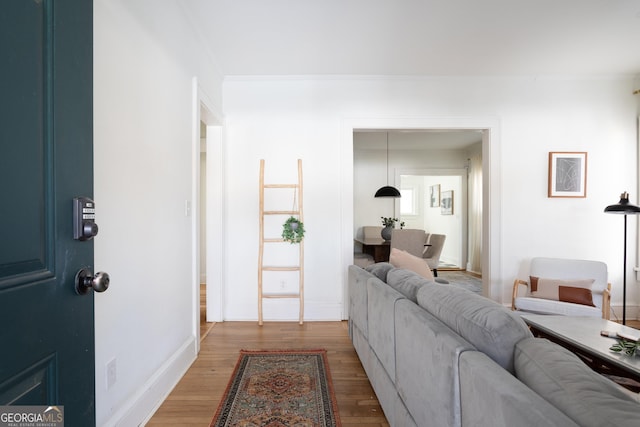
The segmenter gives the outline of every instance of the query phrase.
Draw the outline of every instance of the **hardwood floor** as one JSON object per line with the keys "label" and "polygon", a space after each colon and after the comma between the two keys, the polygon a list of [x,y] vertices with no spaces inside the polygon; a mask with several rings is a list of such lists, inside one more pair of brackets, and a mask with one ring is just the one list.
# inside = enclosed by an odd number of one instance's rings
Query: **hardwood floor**
{"label": "hardwood floor", "polygon": [[[640,329],[640,320],[631,320],[627,319],[626,322],[626,326],[637,329]],[[621,321],[617,321],[617,323],[622,323]]]}
{"label": "hardwood floor", "polygon": [[201,283],[200,288],[200,336],[202,341],[205,338],[209,331],[215,324],[214,322],[206,322],[206,285]]}
{"label": "hardwood floor", "polygon": [[[204,286],[201,291],[201,351],[196,361],[151,419],[146,426],[209,426],[228,383],[238,358],[240,349],[288,349],[323,348],[327,350],[332,378],[338,404],[341,421],[344,426],[389,426],[348,337],[347,322],[308,322],[301,326],[294,322],[267,322],[261,327],[255,322],[241,322],[205,323],[204,318]],[[640,328],[640,320],[627,320],[627,326]]]}
{"label": "hardwood floor", "polygon": [[229,322],[217,323],[209,329],[208,334],[201,340],[201,352],[195,362],[146,426],[209,426],[225,390],[239,356],[239,349],[303,349],[322,348],[327,350],[332,380],[338,405],[340,418],[343,426],[389,426],[349,339],[347,321],[337,322],[307,322],[300,326],[297,322],[267,322],[261,327],[255,322]]}

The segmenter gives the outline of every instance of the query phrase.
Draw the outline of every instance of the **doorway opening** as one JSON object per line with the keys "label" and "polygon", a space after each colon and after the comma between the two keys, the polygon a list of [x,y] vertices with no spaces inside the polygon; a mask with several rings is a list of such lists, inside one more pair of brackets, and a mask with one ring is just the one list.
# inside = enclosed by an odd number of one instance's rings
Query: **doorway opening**
{"label": "doorway opening", "polygon": [[[343,221],[341,234],[343,243],[342,261],[345,266],[353,264],[354,238],[357,230],[354,214],[355,208],[363,198],[371,200],[376,189],[369,194],[358,195],[355,190],[357,178],[355,172],[357,166],[354,162],[355,137],[357,133],[364,131],[392,132],[396,131],[415,132],[449,130],[473,130],[480,133],[482,141],[479,147],[481,154],[480,164],[481,178],[479,184],[482,190],[480,205],[482,211],[481,224],[477,225],[478,235],[481,239],[481,258],[477,262],[481,266],[482,278],[482,294],[500,303],[503,299],[502,284],[497,280],[491,279],[500,276],[501,227],[500,148],[500,121],[494,117],[435,117],[365,118],[344,119],[342,126],[341,162],[342,178],[341,208]],[[371,181],[379,187],[380,171]],[[348,300],[347,287],[343,287],[343,301]],[[343,313],[345,319],[348,315],[348,309],[343,303]],[[380,214],[374,211],[374,220],[379,220]],[[342,283],[349,282],[346,272]],[[394,162],[390,154],[390,165]],[[390,185],[394,179],[389,179]]]}
{"label": "doorway opening", "polygon": [[225,237],[223,225],[224,199],[224,153],[222,141],[222,120],[213,111],[206,95],[200,88],[196,78],[193,78],[193,118],[192,171],[192,202],[186,201],[185,211],[192,215],[192,249],[193,333],[196,338],[196,352],[199,352],[200,340],[208,331],[215,321],[222,321],[224,278],[224,251]]}
{"label": "doorway opening", "polygon": [[207,242],[207,195],[208,191],[207,184],[207,134],[208,126],[202,120],[200,123],[200,167],[199,216],[199,238],[200,242],[199,247],[200,251],[199,260],[200,269],[199,274],[199,281],[200,285],[199,292],[200,299],[199,308],[200,340],[204,339],[210,330],[214,323],[207,320]]}
{"label": "doorway opening", "polygon": [[[421,229],[429,233],[447,235],[441,258],[442,269],[468,270],[478,275],[482,273],[482,259],[472,266],[469,261],[469,252],[482,258],[482,241],[471,236],[481,235],[482,205],[479,210],[470,202],[476,195],[482,196],[482,189],[470,183],[471,158],[478,159],[482,165],[483,129],[426,129],[416,130],[394,129],[354,130],[353,140],[354,148],[354,236],[358,236],[362,226],[380,225],[380,216],[397,218],[407,228]],[[378,186],[386,184],[385,168],[387,168],[388,182],[399,188],[403,197],[396,199],[374,199],[373,194]]]}

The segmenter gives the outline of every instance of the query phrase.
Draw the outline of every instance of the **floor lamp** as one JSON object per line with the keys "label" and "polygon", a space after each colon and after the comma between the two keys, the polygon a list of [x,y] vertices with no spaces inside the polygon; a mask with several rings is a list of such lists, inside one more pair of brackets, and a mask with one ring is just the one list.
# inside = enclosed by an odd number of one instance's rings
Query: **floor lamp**
{"label": "floor lamp", "polygon": [[629,203],[628,194],[627,192],[623,192],[620,196],[620,201],[616,204],[607,206],[604,210],[605,213],[620,214],[624,214],[624,239],[623,262],[623,315],[622,324],[626,326],[626,276],[627,272],[626,268],[627,250],[627,215],[635,215],[640,214],[640,207]]}

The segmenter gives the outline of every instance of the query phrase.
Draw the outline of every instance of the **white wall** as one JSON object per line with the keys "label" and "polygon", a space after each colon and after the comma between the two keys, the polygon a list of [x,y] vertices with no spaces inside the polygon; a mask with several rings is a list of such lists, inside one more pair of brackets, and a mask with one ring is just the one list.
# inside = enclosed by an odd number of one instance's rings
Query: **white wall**
{"label": "white wall", "polygon": [[[486,237],[492,241],[492,268],[488,272],[493,299],[509,304],[512,281],[532,256],[545,256],[604,260],[609,265],[614,307],[621,303],[621,229],[619,218],[603,214],[604,206],[617,201],[618,193],[624,190],[636,195],[636,147],[635,132],[636,102],[631,93],[631,78],[572,79],[559,77],[443,78],[229,78],[224,82],[225,113],[228,129],[229,228],[236,230],[236,237],[229,242],[229,253],[243,253],[242,257],[230,257],[226,319],[256,319],[256,274],[249,266],[257,262],[257,178],[259,157],[278,169],[293,168],[297,156],[305,161],[305,223],[309,231],[306,243],[307,295],[308,319],[333,319],[343,303],[346,266],[353,249],[353,193],[352,158],[340,158],[353,152],[342,144],[352,144],[349,123],[446,122],[452,119],[470,123],[476,118],[493,118],[497,124],[492,138],[500,143],[492,145],[490,177],[492,193],[487,196],[499,222],[491,224]],[[549,151],[585,151],[589,153],[588,197],[584,199],[547,199],[547,160]],[[627,295],[632,306],[637,302],[637,287],[634,283]],[[295,319],[295,307],[282,306],[288,318]],[[377,210],[367,222],[377,220],[382,209]]]}
{"label": "white wall", "polygon": [[[95,0],[94,5],[94,147],[96,216],[101,232],[95,240],[95,268],[111,273],[111,285],[107,293],[96,295],[95,321],[96,335],[96,413],[98,426],[137,425],[154,410],[195,357],[197,345],[194,327],[194,279],[192,269],[192,223],[197,208],[193,203],[190,217],[185,214],[185,201],[193,202],[193,77],[197,76],[202,89],[217,105],[221,105],[221,82],[207,53],[197,45],[197,38],[184,18],[179,1],[163,2],[161,8],[139,0]],[[117,381],[108,391],[105,382],[105,364],[116,358]]]}
{"label": "white wall", "polygon": [[463,177],[459,176],[448,176],[432,177],[428,185],[440,184],[441,190],[441,194],[446,191],[453,191],[453,215],[442,215],[441,208],[429,208],[429,221],[426,229],[428,233],[442,234],[447,235],[441,256],[441,261],[460,266],[466,265],[466,259],[463,260],[462,247],[468,243],[465,239],[463,242],[463,218],[465,223],[465,232],[466,230],[466,185],[463,193]]}
{"label": "white wall", "polygon": [[[227,193],[227,219],[226,226],[228,238],[224,319],[229,320],[257,320],[257,278],[259,234],[259,159],[265,158],[265,183],[295,183],[297,179],[297,158],[302,159],[304,220],[306,232],[305,245],[305,320],[337,320],[341,318],[341,302],[337,297],[341,290],[341,269],[334,267],[340,264],[339,246],[341,217],[340,210],[340,181],[339,146],[325,143],[325,141],[339,138],[340,124],[328,122],[323,124],[321,118],[273,117],[267,113],[264,117],[239,115],[230,118],[230,123],[226,121]],[[298,301],[278,299],[264,301],[264,320],[282,319],[297,320]],[[287,205],[279,208],[285,210],[291,209],[293,199],[287,199]]]}

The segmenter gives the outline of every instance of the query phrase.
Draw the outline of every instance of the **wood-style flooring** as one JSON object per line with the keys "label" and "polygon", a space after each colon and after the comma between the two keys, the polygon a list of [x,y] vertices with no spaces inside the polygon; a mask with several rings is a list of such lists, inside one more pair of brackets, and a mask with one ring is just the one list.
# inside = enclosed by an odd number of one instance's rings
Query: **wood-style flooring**
{"label": "wood-style flooring", "polygon": [[[201,321],[201,352],[193,365],[147,424],[147,426],[193,426],[209,426],[225,390],[238,358],[240,349],[286,349],[323,348],[327,350],[332,378],[341,420],[344,426],[389,426],[356,354],[348,337],[347,322],[308,322],[299,326],[297,322],[267,322],[261,327],[255,322],[238,322],[208,323]],[[640,328],[640,320],[627,320],[627,326]],[[204,294],[202,293],[201,315],[204,320]]]}
{"label": "wood-style flooring", "polygon": [[[627,319],[626,322],[626,326],[637,329],[640,329],[640,320],[631,320]],[[622,323],[621,321],[617,321],[617,323]]]}
{"label": "wood-style flooring", "polygon": [[347,322],[307,322],[300,326],[297,322],[267,322],[261,327],[255,322],[230,322],[216,323],[201,342],[201,351],[196,361],[151,419],[147,426],[209,426],[225,390],[239,356],[239,349],[326,349],[342,426],[389,426],[348,336]]}
{"label": "wood-style flooring", "polygon": [[[347,321],[337,322],[307,322],[300,326],[297,322],[266,322],[262,327],[255,322],[235,322],[211,323],[201,322],[201,350],[197,359],[155,414],[146,425],[151,426],[209,426],[230,379],[241,349],[326,349],[342,426],[380,427],[389,425],[386,419],[348,336]],[[204,309],[201,305],[201,316]]]}

